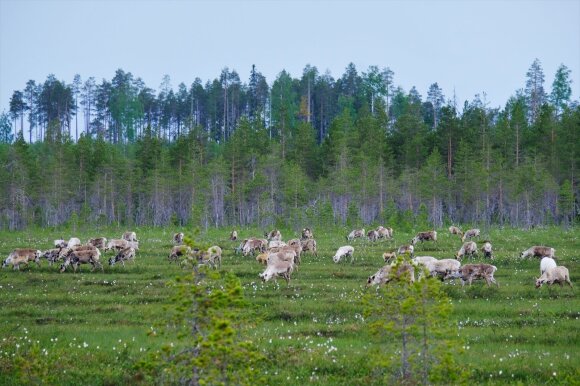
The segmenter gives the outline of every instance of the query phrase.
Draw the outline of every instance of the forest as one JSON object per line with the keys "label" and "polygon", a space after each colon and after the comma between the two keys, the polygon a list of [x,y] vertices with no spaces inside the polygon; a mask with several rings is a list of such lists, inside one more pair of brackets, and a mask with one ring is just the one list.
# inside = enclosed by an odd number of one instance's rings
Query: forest
{"label": "forest", "polygon": [[572,98],[570,70],[562,63],[549,90],[541,64],[536,58],[526,73],[526,81],[501,108],[492,107],[484,92],[461,104],[433,82],[424,98],[413,86],[408,92],[395,85],[395,74],[387,67],[372,66],[361,72],[351,62],[339,79],[308,64],[299,79],[282,70],[270,85],[254,65],[246,84],[236,71],[224,68],[218,78],[204,83],[198,77],[188,86],[182,82],[174,90],[169,76],[165,76],[158,91],[146,86],[140,78],[119,68],[111,80],[75,77],[70,84],[50,74],[43,83],[32,80],[11,95],[9,112],[0,114],[0,229],[23,229],[30,226],[51,227],[79,224],[143,226],[190,225],[204,228],[230,226],[280,226],[298,228],[303,226],[385,224],[436,227],[452,223],[494,224],[526,228],[557,224],[572,226],[580,219],[578,177],[580,154],[580,103]]}

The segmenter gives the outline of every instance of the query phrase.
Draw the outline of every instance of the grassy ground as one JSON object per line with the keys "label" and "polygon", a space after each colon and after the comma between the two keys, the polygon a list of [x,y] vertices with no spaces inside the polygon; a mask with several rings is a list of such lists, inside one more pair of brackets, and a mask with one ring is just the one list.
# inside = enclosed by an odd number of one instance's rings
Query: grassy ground
{"label": "grassy ground", "polygon": [[[183,273],[177,265],[166,262],[174,229],[136,228],[141,248],[134,265],[108,267],[109,254],[102,258],[106,270],[91,272],[88,266],[83,266],[80,273],[58,273],[58,266],[49,267],[45,260],[40,268],[34,265],[19,272],[6,268],[0,271],[0,384],[40,383],[71,384],[117,384],[136,383],[140,378],[133,369],[134,362],[166,343],[163,337],[147,334],[163,324],[172,291],[165,283]],[[337,247],[346,244],[345,237],[349,230],[337,228],[327,233],[314,229],[319,251],[318,258],[307,254],[289,286],[284,281],[261,283],[257,275],[264,269],[252,259],[233,254],[235,243],[228,240],[229,229],[212,230],[198,237],[200,241],[222,246],[225,252],[222,270],[234,272],[242,282],[254,322],[243,334],[252,338],[271,360],[263,371],[270,384],[384,384],[383,380],[376,379],[368,355],[378,350],[386,355],[397,350],[396,342],[371,335],[362,317],[366,278],[382,266],[382,253],[409,241],[413,234],[395,232],[395,240],[374,243],[358,240],[351,242],[355,249],[355,263],[332,263],[332,257]],[[580,246],[578,229],[565,231],[557,227],[527,231],[493,228],[482,233],[480,240],[489,239],[493,242],[499,287],[488,288],[481,281],[463,289],[458,282],[445,283],[444,287],[454,306],[452,320],[458,327],[458,338],[466,348],[457,360],[469,371],[470,383],[570,384],[580,380],[580,303],[575,287],[534,288],[534,280],[539,274],[538,259],[519,260],[519,252],[533,245],[547,245],[555,248],[559,264],[569,267],[572,283],[580,284]],[[50,248],[53,239],[75,235],[83,240],[96,236],[119,237],[125,229],[89,229],[76,232],[45,230],[0,233],[0,255],[4,258],[15,247]],[[416,255],[430,255],[439,258],[451,258],[461,245],[459,238],[440,229],[438,242],[417,245]],[[261,235],[257,229],[238,229],[241,238]],[[298,236],[297,232],[281,229],[284,240]],[[27,353],[25,358],[16,354],[25,348]]]}

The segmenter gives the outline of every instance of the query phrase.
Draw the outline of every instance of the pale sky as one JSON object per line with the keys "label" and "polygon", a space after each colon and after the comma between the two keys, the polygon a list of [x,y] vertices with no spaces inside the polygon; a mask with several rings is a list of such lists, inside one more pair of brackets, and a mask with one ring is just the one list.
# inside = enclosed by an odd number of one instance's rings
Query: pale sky
{"label": "pale sky", "polygon": [[525,74],[536,57],[540,60],[545,74],[545,89],[550,92],[555,71],[562,62],[572,71],[573,87],[572,99],[578,100],[580,95],[580,0],[556,1],[276,1],[198,1],[76,0],[60,1],[0,0],[0,111],[9,111],[9,100],[14,90],[23,90],[29,78],[41,84],[51,72],[59,79],[71,83],[75,74],[80,74],[83,82],[92,75],[99,83],[104,78],[110,81],[118,68],[142,78],[147,86],[158,90],[164,74],[168,74],[175,89],[180,82],[190,85],[197,76],[204,82],[217,78],[224,67],[236,70],[246,84],[253,63],[271,84],[283,69],[299,79],[306,64],[316,66],[321,74],[328,70],[335,79],[340,78],[349,62],[354,63],[359,73],[366,72],[369,66],[390,67],[394,72],[394,82],[407,91],[414,85],[425,99],[429,85],[437,81],[448,100],[455,92],[459,106],[485,91],[490,107],[503,107],[508,98],[525,85]]}

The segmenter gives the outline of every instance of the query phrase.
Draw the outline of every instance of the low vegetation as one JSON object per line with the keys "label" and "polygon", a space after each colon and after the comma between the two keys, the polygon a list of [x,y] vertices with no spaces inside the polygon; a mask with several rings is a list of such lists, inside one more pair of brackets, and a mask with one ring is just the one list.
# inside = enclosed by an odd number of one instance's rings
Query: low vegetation
{"label": "low vegetation", "polygon": [[[236,293],[241,287],[243,296],[230,301],[213,300],[223,308],[235,303],[236,310],[224,311],[227,329],[214,336],[229,345],[227,353],[233,361],[239,361],[239,353],[246,351],[255,362],[251,369],[241,369],[239,384],[250,378],[264,380],[269,384],[383,384],[392,377],[383,368],[400,352],[400,330],[385,329],[379,337],[376,332],[377,313],[368,313],[369,296],[378,290],[366,287],[367,278],[383,265],[383,254],[409,242],[419,229],[404,232],[394,229],[394,240],[368,241],[360,238],[348,243],[354,247],[354,261],[333,262],[332,257],[351,229],[313,229],[319,255],[305,254],[289,285],[283,280],[262,283],[257,276],[265,269],[252,257],[233,253],[239,242],[228,240],[231,229],[213,229],[195,236],[190,228],[136,228],[140,244],[134,264],[110,266],[106,263],[112,252],[103,255],[104,272],[81,265],[79,273],[58,273],[58,265],[50,266],[43,260],[39,269],[34,263],[18,272],[6,267],[0,273],[0,384],[149,384],[178,379],[181,370],[171,365],[173,374],[160,374],[159,360],[171,358],[207,336],[191,334],[176,327],[178,320],[187,320],[192,303],[177,302],[176,297],[191,285],[192,273],[168,262],[174,232],[182,231],[201,245],[219,245],[224,250],[221,270],[216,271],[223,293]],[[499,288],[477,281],[463,288],[458,280],[443,283],[435,292],[439,300],[432,303],[447,301],[451,305],[434,324],[443,326],[436,332],[451,331],[443,338],[434,333],[433,354],[450,343],[454,353],[452,360],[464,371],[468,384],[571,384],[580,379],[579,301],[576,286],[579,282],[578,229],[543,228],[526,231],[512,229],[484,228],[476,240],[479,249],[484,239],[492,240]],[[16,247],[51,248],[54,238],[75,236],[84,241],[97,236],[118,237],[127,229],[87,228],[74,233],[69,230],[34,229],[0,234],[0,253],[3,260]],[[546,286],[536,290],[535,279],[540,275],[539,258],[519,259],[520,253],[534,244],[555,247],[558,265],[567,266],[574,287]],[[439,228],[437,242],[417,243],[414,255],[429,255],[439,258],[452,258],[461,246],[461,239]],[[264,229],[237,229],[240,239],[263,234]],[[227,366],[219,361],[219,348],[212,346],[208,357],[217,366]],[[300,230],[281,229],[283,240],[300,236]],[[460,382],[462,378],[442,379],[440,373],[431,379],[443,383]],[[217,318],[203,328],[210,333],[221,326]],[[480,251],[474,261],[484,262]],[[414,379],[426,379],[422,374],[415,374]],[[396,310],[396,301],[387,305]]]}

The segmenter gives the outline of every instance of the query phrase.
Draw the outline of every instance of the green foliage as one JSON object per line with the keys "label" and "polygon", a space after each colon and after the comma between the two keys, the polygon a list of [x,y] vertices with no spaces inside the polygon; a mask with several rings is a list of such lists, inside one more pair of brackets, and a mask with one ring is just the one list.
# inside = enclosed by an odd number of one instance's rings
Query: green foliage
{"label": "green foliage", "polygon": [[558,68],[554,77],[554,80],[552,84],[552,91],[550,95],[550,98],[555,107],[558,112],[560,112],[565,109],[568,105],[572,93],[570,76],[571,70],[566,67],[563,63]]}
{"label": "green foliage", "polygon": [[251,341],[241,339],[237,331],[242,327],[242,313],[247,304],[244,299],[240,281],[232,273],[223,275],[208,271],[203,267],[198,267],[192,274],[177,278],[171,285],[175,290],[175,294],[171,299],[174,305],[168,309],[168,322],[163,333],[167,337],[174,337],[180,343],[167,345],[139,365],[140,369],[147,372],[154,383],[170,384],[213,385],[242,384],[263,384],[264,380],[258,376],[258,366],[263,358]]}
{"label": "green foliage", "polygon": [[12,126],[10,122],[10,119],[8,114],[4,112],[3,111],[0,115],[0,143],[12,143],[14,136],[12,133]]}
{"label": "green foliage", "polygon": [[[166,307],[167,323],[160,327],[160,332],[167,340],[177,339],[178,344],[171,343],[152,353],[138,364],[137,369],[153,383],[170,384],[209,385],[245,384],[253,383],[263,384],[265,380],[258,376],[258,368],[263,358],[252,341],[240,337],[239,330],[243,329],[247,321],[243,316],[248,304],[244,297],[240,280],[232,273],[219,273],[199,264],[192,259],[193,267],[191,274],[180,276],[168,284],[174,292],[171,298],[172,306]],[[200,229],[194,229],[191,236],[187,234],[183,242],[193,249],[206,250],[208,246],[207,242],[199,241]],[[151,335],[156,336],[158,331],[152,330]]]}
{"label": "green foliage", "polygon": [[421,203],[416,217],[415,220],[415,224],[416,228],[421,229],[427,229],[429,226],[428,215],[428,211],[427,206],[423,203]]}
{"label": "green foliage", "polygon": [[[467,372],[457,362],[455,356],[459,354],[459,344],[455,338],[457,334],[450,320],[452,309],[450,300],[443,290],[440,281],[432,277],[411,283],[405,275],[399,277],[393,275],[392,279],[386,286],[370,292],[362,299],[365,308],[364,315],[371,329],[382,342],[397,341],[398,348],[393,354],[383,351],[375,354],[372,360],[377,368],[376,372],[385,383],[409,384],[456,384],[466,382]],[[391,272],[396,272],[402,264],[409,264],[399,257]]]}
{"label": "green foliage", "polygon": [[350,227],[350,228],[359,227],[361,223],[359,213],[358,207],[354,201],[351,201],[348,206],[348,210],[347,214],[346,225]]}
{"label": "green foliage", "polygon": [[574,193],[571,184],[569,180],[565,180],[561,186],[560,189],[558,201],[558,209],[559,215],[563,217],[564,223],[568,226],[573,226],[575,222],[574,207]]}
{"label": "green foliage", "polygon": [[[526,76],[526,89],[516,91],[503,108],[490,108],[485,93],[465,102],[461,110],[453,102],[444,103],[444,91],[434,82],[424,99],[414,86],[411,90],[393,89],[393,71],[372,66],[360,74],[351,62],[337,80],[308,64],[299,80],[282,70],[270,87],[263,76],[252,67],[249,87],[242,83],[237,72],[224,68],[219,77],[204,84],[198,77],[189,87],[182,83],[174,90],[167,75],[159,93],[145,86],[142,80],[119,68],[111,80],[98,84],[90,77],[81,88],[80,75],[69,85],[50,74],[42,85],[30,79],[24,91],[14,91],[9,113],[0,115],[0,142],[11,143],[7,152],[0,152],[0,168],[3,172],[0,197],[4,226],[14,229],[30,225],[53,226],[65,225],[74,212],[90,224],[204,226],[270,226],[276,223],[294,226],[317,211],[312,206],[331,204],[333,224],[359,220],[366,225],[395,217],[384,208],[392,201],[401,218],[406,210],[416,214],[422,203],[427,207],[430,226],[441,227],[444,217],[456,222],[513,224],[526,227],[569,221],[558,213],[558,186],[569,180],[575,198],[578,194],[580,105],[571,99],[570,70],[562,64],[557,70],[549,100],[543,88],[544,77],[540,62],[535,60]],[[74,144],[69,137],[73,120],[80,115],[85,117],[85,130]],[[526,186],[526,173],[531,172],[535,189]],[[349,203],[357,205],[358,218],[351,220],[354,210]],[[24,139],[25,121],[31,137]],[[20,132],[12,139],[12,130]]]}

